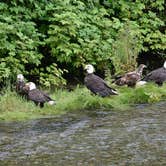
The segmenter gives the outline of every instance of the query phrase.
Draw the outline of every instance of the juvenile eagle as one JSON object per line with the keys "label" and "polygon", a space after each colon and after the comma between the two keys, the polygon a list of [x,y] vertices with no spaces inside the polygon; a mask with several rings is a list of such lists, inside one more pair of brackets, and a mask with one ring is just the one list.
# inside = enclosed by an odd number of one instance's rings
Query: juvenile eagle
{"label": "juvenile eagle", "polygon": [[143,69],[147,67],[145,66],[147,65],[141,64],[135,71],[127,73],[113,82],[116,82],[114,83],[120,86],[124,85],[128,85],[130,87],[134,87],[139,80],[140,82],[142,75]]}
{"label": "juvenile eagle", "polygon": [[25,88],[24,89],[28,91],[28,94],[27,95],[29,100],[33,101],[37,106],[44,107],[44,103],[47,102],[51,105],[55,104],[55,101],[52,99],[51,98],[49,95],[38,89],[36,87],[35,83],[31,82],[29,82],[25,84]]}
{"label": "juvenile eagle", "polygon": [[154,82],[160,86],[165,82],[166,82],[166,62],[165,60],[163,67],[161,67],[152,71],[145,76],[142,80],[145,82]]}
{"label": "juvenile eagle", "polygon": [[118,94],[116,90],[108,86],[104,80],[98,76],[92,73],[94,73],[94,67],[91,65],[89,64],[85,66],[85,71],[86,69],[87,73],[84,79],[84,83],[89,90],[93,93],[102,97],[105,97],[111,95],[116,95]]}

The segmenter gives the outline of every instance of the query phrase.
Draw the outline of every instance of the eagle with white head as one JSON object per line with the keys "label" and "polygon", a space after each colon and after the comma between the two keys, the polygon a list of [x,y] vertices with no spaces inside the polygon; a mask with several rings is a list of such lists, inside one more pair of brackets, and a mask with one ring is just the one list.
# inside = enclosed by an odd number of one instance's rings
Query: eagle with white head
{"label": "eagle with white head", "polygon": [[27,92],[24,90],[25,84],[25,82],[23,74],[19,74],[17,75],[16,88],[16,92],[20,95],[24,97],[26,97]]}
{"label": "eagle with white head", "polygon": [[100,77],[94,74],[94,67],[90,64],[89,64],[85,66],[85,69],[87,73],[84,79],[84,83],[89,90],[93,93],[102,97],[104,97],[112,95],[116,95],[118,94],[116,90],[107,85],[107,83]]}
{"label": "eagle with white head", "polygon": [[49,102],[47,103],[51,105],[55,104],[55,102],[49,95],[38,89],[37,88],[35,84],[36,83],[30,82],[29,82],[25,84],[25,88],[24,89],[28,91],[28,99],[34,102],[37,106],[44,107],[45,102]]}

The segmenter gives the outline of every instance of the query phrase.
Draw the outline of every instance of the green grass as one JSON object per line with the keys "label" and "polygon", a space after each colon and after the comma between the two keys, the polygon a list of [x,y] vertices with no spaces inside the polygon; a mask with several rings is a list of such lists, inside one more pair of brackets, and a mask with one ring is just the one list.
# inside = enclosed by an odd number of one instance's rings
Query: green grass
{"label": "green grass", "polygon": [[111,96],[106,98],[102,98],[98,96],[93,95],[85,88],[77,87],[74,91],[70,92],[66,90],[57,90],[53,92],[50,96],[56,100],[56,105],[51,106],[46,104],[44,108],[40,108],[35,106],[33,102],[27,101],[16,94],[16,93],[9,90],[6,90],[3,95],[0,96],[0,120],[13,121],[23,120],[30,119],[39,118],[45,116],[58,116],[66,113],[70,111],[75,111],[79,110],[92,109],[92,110],[100,108],[106,110],[116,110],[114,111],[120,110],[124,111],[128,109],[132,106],[136,104],[145,103],[152,103],[161,101],[166,99],[166,84],[161,87],[153,84],[149,84],[141,87],[138,87],[134,89],[126,87],[115,87],[118,89],[119,95],[115,96]]}

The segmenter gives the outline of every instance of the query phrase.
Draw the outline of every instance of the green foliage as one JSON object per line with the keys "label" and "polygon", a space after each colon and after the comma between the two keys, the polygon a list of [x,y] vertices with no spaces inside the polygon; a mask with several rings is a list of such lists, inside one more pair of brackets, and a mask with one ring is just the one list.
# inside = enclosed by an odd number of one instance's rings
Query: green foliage
{"label": "green foliage", "polygon": [[[55,4],[54,8],[54,12],[50,18],[51,23],[49,27],[49,38],[45,40],[50,47],[52,56],[57,58],[57,61],[62,62],[68,63],[72,63],[73,67],[79,67],[83,64],[87,62],[93,63],[93,64],[97,63],[106,62],[110,57],[111,49],[111,45],[113,41],[114,34],[111,30],[113,25],[112,21],[105,16],[108,16],[107,11],[103,8],[98,6],[89,8],[86,5],[86,4],[80,1],[69,1],[59,1],[59,5]],[[48,12],[53,9],[47,8]]]}
{"label": "green foliage", "polygon": [[134,2],[122,0],[118,1],[106,0],[104,2],[104,6],[107,6],[109,14],[114,18],[118,18],[124,27],[119,28],[117,32],[118,36],[115,43],[113,43],[113,55],[112,59],[116,69],[116,73],[122,73],[132,69],[129,67],[135,68],[136,64],[136,59],[139,53],[143,51],[159,52],[164,53],[160,56],[165,56],[164,51],[166,48],[166,41],[165,24],[164,9],[165,11],[164,4],[164,0],[154,1],[146,0],[148,1],[138,0]]}
{"label": "green foliage", "polygon": [[30,18],[26,17],[27,14],[30,14],[30,12],[27,8],[22,5],[17,5],[16,1],[12,1],[11,4],[7,2],[5,3],[1,2],[0,6],[0,39],[1,37],[0,44],[0,62],[1,78],[7,78],[5,77],[11,78],[15,76],[16,74],[21,72],[26,73],[25,69],[25,65],[28,64],[33,64],[36,66],[38,66],[42,57],[43,56],[39,53],[38,48],[41,43],[40,39],[38,38],[42,35],[41,34],[37,32],[36,25]]}
{"label": "green foliage", "polygon": [[140,47],[139,41],[138,38],[140,34],[139,32],[139,28],[135,21],[129,21],[125,23],[123,27],[119,30],[117,39],[116,40],[113,45],[113,51],[112,49],[113,54],[112,58],[114,66],[115,66],[116,70],[117,73],[121,73],[123,72],[130,71],[134,70],[137,65],[136,62],[138,54],[141,48]]}
{"label": "green foliage", "polygon": [[164,51],[166,48],[165,19],[165,8],[164,0],[145,1],[141,0],[131,1],[121,0],[117,1],[107,0],[100,1],[96,0],[63,0],[52,0],[48,1],[44,0],[37,1],[33,0],[14,0],[10,1],[4,0],[0,2],[0,73],[1,83],[6,79],[13,80],[18,73],[37,77],[39,82],[46,87],[65,85],[65,81],[63,77],[65,70],[72,72],[80,68],[86,63],[91,63],[97,66],[98,69],[112,68],[110,67],[114,66],[117,73],[123,72],[135,68],[136,64],[136,58],[140,52],[144,51],[161,52],[161,56],[165,56]]}
{"label": "green foliage", "polygon": [[58,69],[56,64],[55,63],[51,65],[46,67],[46,72],[40,72],[40,84],[46,86],[44,87],[51,88],[53,86],[66,85],[66,81],[67,80],[63,79],[62,74],[63,74],[65,70],[62,71],[61,69]]}

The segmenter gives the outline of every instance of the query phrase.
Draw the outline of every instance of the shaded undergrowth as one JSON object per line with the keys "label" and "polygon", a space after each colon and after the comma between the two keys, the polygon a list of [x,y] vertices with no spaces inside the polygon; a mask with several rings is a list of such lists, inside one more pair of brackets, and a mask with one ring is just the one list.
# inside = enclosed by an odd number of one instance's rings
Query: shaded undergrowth
{"label": "shaded undergrowth", "polygon": [[14,92],[9,89],[5,90],[0,97],[0,120],[9,120],[7,121],[16,120],[23,120],[28,119],[39,118],[45,116],[56,116],[64,114],[70,111],[73,111],[89,109],[93,110],[99,108],[105,110],[116,110],[114,111],[120,110],[124,111],[136,104],[147,103],[152,103],[160,101],[166,99],[166,84],[161,87],[153,84],[149,84],[142,87],[138,87],[134,89],[126,87],[118,87],[119,95],[102,98],[98,96],[93,95],[85,88],[78,87],[74,90],[70,92],[66,90],[55,90],[50,96],[56,100],[56,105],[51,106],[46,104],[44,108],[40,108],[35,106],[32,102],[26,100],[19,96]]}

